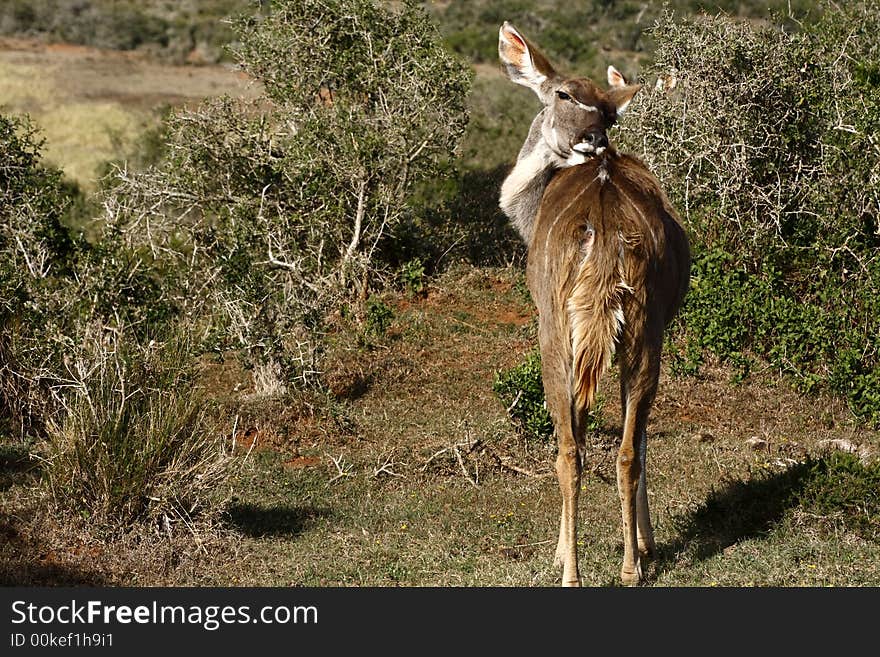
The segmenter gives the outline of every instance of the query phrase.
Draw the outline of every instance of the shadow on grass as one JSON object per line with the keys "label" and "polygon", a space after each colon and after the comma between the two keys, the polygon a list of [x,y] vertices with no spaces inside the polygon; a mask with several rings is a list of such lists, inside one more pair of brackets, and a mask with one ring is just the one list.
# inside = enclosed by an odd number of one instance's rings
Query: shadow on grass
{"label": "shadow on grass", "polygon": [[100,573],[71,564],[63,563],[63,555],[54,554],[51,549],[21,530],[22,519],[0,512],[0,586],[100,586],[106,584],[105,577]]}
{"label": "shadow on grass", "polygon": [[339,400],[352,402],[356,401],[368,393],[372,388],[375,382],[375,375],[371,373],[356,375],[349,381],[344,384],[334,396]]}
{"label": "shadow on grass", "polygon": [[331,515],[330,510],[308,506],[293,506],[283,505],[265,506],[248,503],[234,503],[227,508],[224,517],[227,524],[232,528],[247,536],[255,538],[268,537],[290,537],[299,535],[310,527],[319,519]]}
{"label": "shadow on grass", "polygon": [[[99,586],[107,584],[102,574],[76,564],[66,563],[65,555],[53,552],[27,518],[32,514],[26,507],[16,506],[11,512],[0,512],[0,586]],[[30,449],[24,445],[0,445],[0,491],[5,492],[16,486],[32,485],[39,477],[41,472],[40,463],[31,458]],[[15,493],[9,493],[11,499]]]}
{"label": "shadow on grass", "polygon": [[678,537],[668,544],[658,546],[657,575],[674,568],[677,558],[682,552],[686,552],[694,559],[701,561],[720,553],[726,548],[742,540],[766,536],[777,526],[789,510],[800,505],[803,491],[814,477],[814,465],[808,462],[794,465],[781,472],[746,481],[731,481],[712,491],[702,505],[690,513],[675,520]]}
{"label": "shadow on grass", "polygon": [[37,477],[40,471],[39,464],[30,458],[30,451],[26,446],[0,445],[0,491],[5,491],[15,485],[25,483]]}

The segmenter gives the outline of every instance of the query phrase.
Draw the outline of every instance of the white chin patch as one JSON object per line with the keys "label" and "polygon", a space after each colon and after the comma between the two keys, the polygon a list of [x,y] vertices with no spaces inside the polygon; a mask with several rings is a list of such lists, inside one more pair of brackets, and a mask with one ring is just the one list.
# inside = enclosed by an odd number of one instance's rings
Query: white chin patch
{"label": "white chin patch", "polygon": [[592,145],[585,142],[581,142],[572,146],[572,153],[566,160],[567,163],[572,166],[586,162],[588,158],[594,155],[601,156],[607,148],[603,147],[596,148]]}

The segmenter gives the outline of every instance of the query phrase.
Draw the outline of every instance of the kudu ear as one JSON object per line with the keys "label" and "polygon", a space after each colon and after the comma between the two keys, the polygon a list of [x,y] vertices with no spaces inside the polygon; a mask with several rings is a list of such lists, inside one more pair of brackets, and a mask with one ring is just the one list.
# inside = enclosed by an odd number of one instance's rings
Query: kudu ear
{"label": "kudu ear", "polygon": [[553,82],[558,77],[555,70],[547,58],[514,27],[509,22],[505,21],[499,31],[499,56],[509,78],[514,82],[532,89],[545,104],[549,102],[551,98]]}
{"label": "kudu ear", "polygon": [[[626,84],[625,81],[623,85],[614,85],[608,90],[607,94],[610,100],[614,103],[618,117],[624,114],[635,94],[642,88],[642,84]],[[609,82],[611,76],[609,70]]]}
{"label": "kudu ear", "polygon": [[607,78],[609,87],[615,88],[618,87],[623,87],[627,86],[627,81],[623,75],[613,66],[609,65],[607,72]]}

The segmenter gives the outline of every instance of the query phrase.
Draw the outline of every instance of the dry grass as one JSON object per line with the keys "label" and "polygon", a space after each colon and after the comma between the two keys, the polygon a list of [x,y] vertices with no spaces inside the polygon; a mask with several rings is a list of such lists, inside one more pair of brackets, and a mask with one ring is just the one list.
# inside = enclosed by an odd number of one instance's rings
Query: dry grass
{"label": "dry grass", "polygon": [[[226,401],[228,431],[236,436],[235,474],[229,488],[224,530],[201,537],[201,547],[158,536],[129,537],[114,545],[92,542],[43,516],[20,478],[12,483],[0,516],[14,542],[0,556],[49,584],[76,580],[137,585],[556,586],[560,573],[551,565],[558,526],[558,490],[553,474],[554,447],[522,438],[507,421],[504,408],[491,391],[494,371],[514,365],[533,347],[534,325],[531,306],[517,286],[517,270],[457,269],[429,287],[426,297],[387,296],[397,315],[386,334],[367,348],[357,341],[356,326],[341,323],[325,379],[334,394],[243,401],[253,384],[231,361],[206,366],[204,379],[212,396]],[[660,554],[648,571],[648,586],[880,585],[880,547],[835,520],[785,501],[793,490],[789,469],[810,454],[822,454],[827,440],[847,440],[880,454],[880,435],[857,428],[841,403],[829,398],[806,398],[759,375],[748,384],[732,386],[723,368],[710,368],[702,378],[673,378],[665,370],[649,430],[649,484]],[[603,409],[600,431],[588,438],[579,546],[585,585],[617,586],[622,544],[613,464],[620,426],[617,405],[608,401]],[[614,376],[608,376],[600,392],[609,400],[616,398]],[[96,553],[84,566],[82,542]],[[59,576],[46,576],[47,563]]]}
{"label": "dry grass", "polygon": [[168,105],[177,105],[215,95],[253,95],[253,90],[245,78],[230,68],[221,66],[198,67],[161,65],[140,54],[109,51],[79,46],[49,45],[22,39],[0,39],[0,104],[6,112],[29,113],[40,128],[46,140],[44,151],[47,162],[63,169],[68,176],[87,190],[93,191],[106,162],[130,155],[137,138],[154,122],[156,109]]}

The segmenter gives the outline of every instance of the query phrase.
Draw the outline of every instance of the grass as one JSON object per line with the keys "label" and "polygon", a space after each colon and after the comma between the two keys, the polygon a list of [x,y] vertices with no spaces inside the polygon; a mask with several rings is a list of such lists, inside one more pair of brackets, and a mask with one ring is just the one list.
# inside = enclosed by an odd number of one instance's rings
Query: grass
{"label": "grass", "polygon": [[[294,394],[267,400],[249,397],[251,382],[233,355],[203,364],[200,383],[220,406],[224,434],[236,439],[230,475],[220,493],[227,498],[219,525],[200,533],[156,534],[152,528],[98,540],[87,523],[65,522],[52,514],[34,487],[44,473],[32,456],[41,446],[0,445],[0,584],[183,585],[556,586],[560,575],[552,563],[560,512],[552,443],[527,439],[510,421],[491,387],[497,373],[518,366],[535,347],[535,316],[518,267],[480,268],[461,265],[436,279],[419,280],[420,290],[377,295],[368,336],[351,318],[342,318],[331,340],[324,380],[328,395]],[[798,394],[757,370],[747,382],[731,386],[732,369],[705,362],[697,378],[672,374],[667,358],[649,429],[649,491],[660,555],[647,571],[648,586],[880,586],[880,550],[876,534],[876,467],[827,453],[824,440],[856,440],[877,459],[880,433],[860,429],[839,399]],[[204,68],[187,84],[180,69],[144,69],[140,62],[111,57],[108,71],[75,74],[43,50],[31,60],[0,58],[0,80],[6,105],[32,114],[44,127],[49,155],[86,186],[105,160],[118,157],[158,102],[184,102],[168,86],[199,94],[240,84],[225,71]],[[619,409],[610,401],[603,407],[597,431],[588,436],[579,522],[581,570],[586,586],[616,586],[622,554],[619,505],[614,478],[615,444],[620,431]],[[537,103],[529,92],[510,84],[493,64],[477,66],[472,126],[462,165],[482,197],[500,179],[495,170],[512,162]],[[76,95],[74,87],[94,90],[115,66],[117,76],[88,100]],[[605,378],[599,395],[617,400],[614,373]],[[496,261],[517,261],[506,241]],[[765,441],[757,452],[746,442],[755,435]],[[67,131],[81,142],[64,142]],[[112,85],[126,93],[114,99]]]}
{"label": "grass", "polygon": [[28,113],[40,129],[45,140],[43,151],[47,164],[58,166],[87,192],[95,191],[109,161],[120,161],[132,156],[142,134],[156,124],[158,113],[168,105],[174,106],[196,99],[219,94],[247,95],[251,93],[246,81],[229,68],[218,66],[193,67],[160,65],[143,56],[77,47],[47,46],[20,40],[0,51],[0,88],[4,92],[0,104],[5,112]]}
{"label": "grass", "polygon": [[[2,463],[9,487],[0,507],[0,520],[18,539],[0,550],[0,562],[43,583],[96,581],[131,585],[556,586],[560,575],[552,565],[559,513],[553,445],[526,438],[510,421],[492,389],[495,373],[520,363],[534,348],[535,314],[519,290],[521,274],[518,270],[460,267],[430,283],[423,296],[386,292],[381,301],[395,312],[385,331],[364,344],[347,319],[340,319],[324,378],[331,392],[250,401],[234,360],[204,364],[201,379],[211,397],[223,401],[227,436],[235,429],[236,445],[221,526],[199,537],[125,537],[98,544],[53,522],[28,493],[19,449]],[[732,388],[726,369],[707,366],[701,378],[673,377],[665,369],[649,429],[649,488],[660,558],[648,568],[647,586],[725,586],[880,585],[880,543],[857,519],[865,508],[876,522],[876,498],[867,497],[878,467],[827,452],[825,440],[853,439],[853,423],[839,400],[802,397],[759,376]],[[603,406],[598,432],[588,436],[580,518],[579,555],[585,585],[617,586],[622,546],[614,464],[620,417],[615,403]],[[880,434],[864,430],[857,440],[877,457]],[[615,400],[614,374],[605,378],[600,393]],[[746,441],[756,434],[767,442],[756,452]],[[85,558],[83,542],[99,553]]]}
{"label": "grass", "polygon": [[145,116],[124,109],[116,102],[72,102],[56,96],[56,88],[46,70],[38,65],[0,63],[0,85],[4,90],[4,105],[9,108],[29,113],[41,128],[45,142],[44,153],[47,164],[62,168],[67,176],[89,190],[95,190],[104,162],[116,158],[133,145],[144,128]]}
{"label": "grass", "polygon": [[54,510],[85,518],[95,528],[126,526],[139,519],[189,524],[193,518],[212,515],[211,492],[225,476],[225,461],[220,436],[210,417],[210,404],[200,396],[188,372],[191,355],[187,341],[178,338],[142,349],[119,338],[89,337],[89,353],[72,364],[63,419],[49,424],[49,449],[46,472]]}

